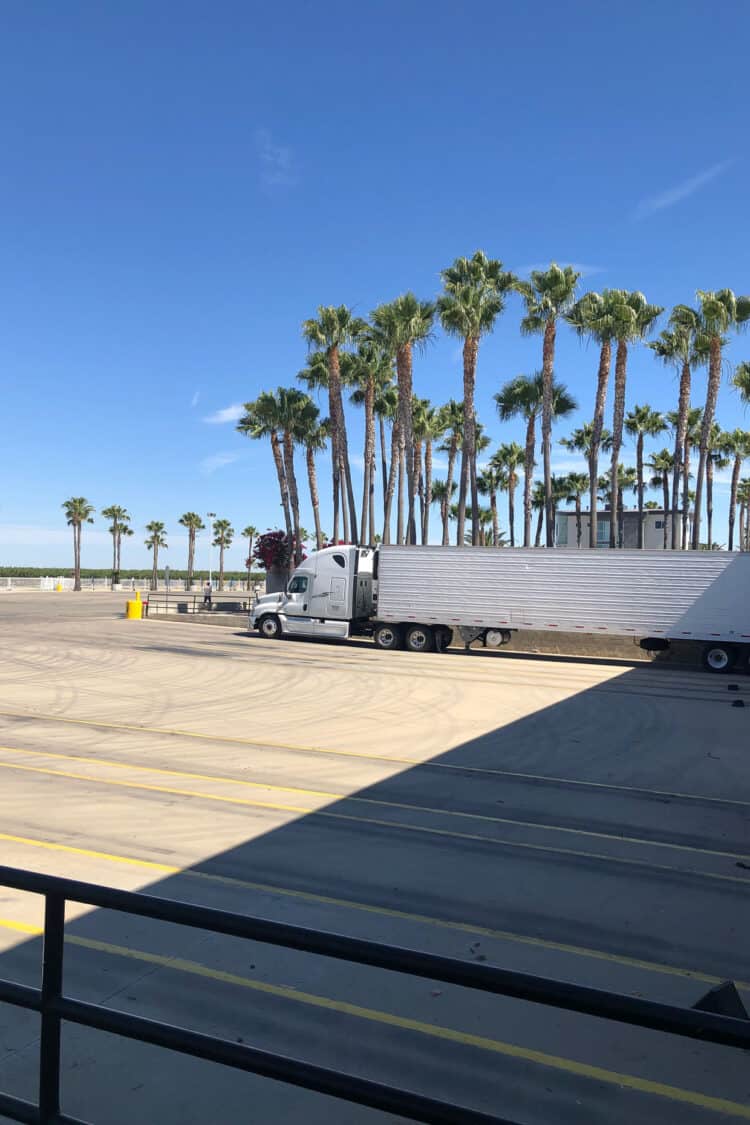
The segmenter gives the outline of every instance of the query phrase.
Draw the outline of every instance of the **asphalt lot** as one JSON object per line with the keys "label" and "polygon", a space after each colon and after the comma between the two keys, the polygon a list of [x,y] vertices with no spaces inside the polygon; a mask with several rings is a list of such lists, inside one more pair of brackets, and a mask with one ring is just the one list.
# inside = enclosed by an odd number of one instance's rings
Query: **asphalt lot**
{"label": "asphalt lot", "polygon": [[[502,653],[423,655],[375,652],[370,646],[266,641],[236,631],[167,620],[124,622],[122,594],[0,595],[0,862],[529,971],[689,1006],[717,981],[733,978],[750,1006],[750,770],[750,681],[655,665],[534,659]],[[70,911],[65,989],[76,995],[392,1082],[531,1125],[555,1123],[697,1123],[750,1119],[750,1073],[742,1053],[424,981],[96,911]],[[383,1123],[397,1118],[68,1026],[64,1032],[64,1111],[98,1123],[181,1122]],[[38,983],[40,901],[0,888],[0,977]],[[26,1098],[35,1094],[38,1041],[34,1017],[0,1006],[0,1089]]]}

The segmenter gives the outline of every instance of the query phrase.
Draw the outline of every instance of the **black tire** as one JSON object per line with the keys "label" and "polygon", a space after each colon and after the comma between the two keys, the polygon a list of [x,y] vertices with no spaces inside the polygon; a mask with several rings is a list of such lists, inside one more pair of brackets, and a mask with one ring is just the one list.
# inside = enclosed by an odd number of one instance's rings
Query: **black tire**
{"label": "black tire", "polygon": [[722,643],[704,645],[702,653],[702,662],[705,669],[716,674],[724,674],[729,672],[734,666],[737,656],[736,650],[733,645]]}
{"label": "black tire", "polygon": [[282,635],[281,623],[277,615],[265,615],[258,621],[257,630],[260,635],[266,639],[279,639]]}
{"label": "black tire", "polygon": [[387,623],[381,623],[376,626],[373,633],[374,646],[382,650],[397,650],[402,648],[403,640],[401,630],[398,625]]}
{"label": "black tire", "polygon": [[428,626],[418,625],[412,625],[407,630],[405,640],[405,646],[408,651],[421,653],[434,651],[435,645],[435,640],[432,628]]}

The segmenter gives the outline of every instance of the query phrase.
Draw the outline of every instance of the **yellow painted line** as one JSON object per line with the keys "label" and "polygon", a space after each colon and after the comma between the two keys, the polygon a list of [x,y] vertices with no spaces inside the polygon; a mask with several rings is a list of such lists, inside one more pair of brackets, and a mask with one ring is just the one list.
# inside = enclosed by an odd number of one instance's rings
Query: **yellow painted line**
{"label": "yellow painted line", "polygon": [[[191,960],[161,955],[66,933],[66,942],[79,947],[175,971],[378,1024],[423,1035],[427,1037],[477,1049],[588,1079],[745,1120],[750,1120],[750,1107],[733,1101],[580,1062],[572,1059],[482,1036],[307,992],[292,987],[255,980],[221,970],[213,969]],[[18,930],[19,924],[0,919],[0,927]],[[37,936],[44,932],[41,927],[32,929]],[[25,926],[22,932],[28,933],[32,928]]]}
{"label": "yellow painted line", "polygon": [[312,816],[394,829],[459,840],[477,842],[493,846],[581,858],[590,858],[622,866],[667,872],[672,875],[692,875],[713,880],[748,886],[749,879],[690,868],[679,868],[643,860],[632,859],[573,849],[499,839],[472,833],[466,833],[362,816],[354,816],[325,809],[313,809],[214,794],[138,782],[99,778],[67,771],[50,769],[18,763],[0,762],[0,768],[27,772],[103,785],[189,797],[261,809],[294,813],[306,817]]}
{"label": "yellow painted line", "polygon": [[599,831],[588,830],[540,822],[501,817],[364,797],[337,792],[318,791],[297,786],[285,786],[215,775],[210,775],[87,756],[35,750],[0,745],[0,752],[84,763],[109,768],[129,770],[214,783],[239,786],[253,789],[298,794],[334,802],[343,801],[454,818],[473,820],[541,831],[567,834],[642,846],[668,849],[750,862],[750,857],[732,852]]}
{"label": "yellow painted line", "polygon": [[317,746],[310,746],[203,733],[171,728],[160,728],[134,724],[121,724],[97,720],[82,719],[38,713],[0,710],[0,717],[20,718],[138,733],[146,733],[233,745],[240,745],[262,750],[275,749],[304,754],[323,754],[358,760],[407,766],[413,768],[432,768],[448,770],[606,790],[628,794],[640,794],[750,808],[750,801],[745,801],[680,792],[666,791],[543,775],[437,761],[430,759],[425,761],[351,752]]}
{"label": "yellow painted line", "polygon": [[[693,980],[712,985],[722,983],[724,978],[705,973],[598,950],[487,927],[473,923],[452,921],[386,907],[216,874],[195,869],[97,851],[60,843],[0,833],[0,840],[19,845],[78,855],[112,863],[137,867],[171,875],[181,876],[276,896],[286,897],[316,904],[348,909],[449,930],[573,955],[586,957],[641,970]],[[737,989],[750,992],[750,983],[734,980]]]}

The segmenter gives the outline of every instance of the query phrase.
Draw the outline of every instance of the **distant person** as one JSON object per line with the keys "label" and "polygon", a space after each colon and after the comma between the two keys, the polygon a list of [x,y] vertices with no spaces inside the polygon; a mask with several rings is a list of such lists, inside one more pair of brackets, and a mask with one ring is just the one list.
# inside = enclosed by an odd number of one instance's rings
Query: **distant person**
{"label": "distant person", "polygon": [[212,609],[212,584],[208,580],[205,584],[203,594],[203,604],[204,608]]}

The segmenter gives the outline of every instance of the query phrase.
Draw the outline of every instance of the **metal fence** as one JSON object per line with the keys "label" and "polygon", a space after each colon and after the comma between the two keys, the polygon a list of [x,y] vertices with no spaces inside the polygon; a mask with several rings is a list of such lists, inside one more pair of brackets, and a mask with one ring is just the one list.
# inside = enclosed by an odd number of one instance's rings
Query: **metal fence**
{"label": "metal fence", "polygon": [[[4,591],[36,590],[47,591],[73,591],[74,581],[71,577],[58,576],[22,577],[0,577],[0,594]],[[110,577],[89,577],[81,579],[82,591],[144,592],[153,590],[150,578],[123,578],[119,584],[113,585]],[[184,580],[172,578],[168,584],[163,578],[158,581],[156,589],[160,591],[199,593],[202,589],[202,583],[196,582],[189,586]],[[224,594],[248,592],[248,582],[229,578],[225,584]],[[253,583],[250,588],[251,593],[259,588],[257,583]]]}
{"label": "metal fence", "polygon": [[164,614],[202,614],[215,613],[248,615],[258,597],[257,586],[250,592],[239,590],[219,593],[213,592],[209,599],[204,593],[183,593],[173,587],[169,590],[150,591],[145,602],[144,616],[152,616]]}
{"label": "metal fence", "polygon": [[0,866],[0,885],[44,896],[45,906],[41,989],[0,979],[0,1002],[39,1013],[41,1020],[38,1106],[0,1091],[0,1113],[15,1121],[47,1125],[86,1125],[79,1119],[63,1114],[60,1105],[61,1022],[65,1021],[214,1062],[431,1125],[518,1125],[511,1120],[272,1052],[69,997],[64,992],[64,941],[65,907],[68,901],[255,941],[527,1001],[745,1050],[750,1049],[750,1020],[664,1004],[522,973],[160,898]]}

